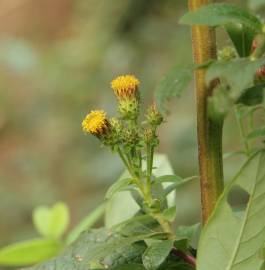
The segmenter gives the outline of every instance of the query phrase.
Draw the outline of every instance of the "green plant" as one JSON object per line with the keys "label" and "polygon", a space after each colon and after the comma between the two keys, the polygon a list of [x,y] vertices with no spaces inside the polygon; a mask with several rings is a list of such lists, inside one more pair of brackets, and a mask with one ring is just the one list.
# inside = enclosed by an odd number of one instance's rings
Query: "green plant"
{"label": "green plant", "polygon": [[[141,101],[140,81],[133,75],[118,76],[111,84],[118,101],[118,116],[109,120],[103,110],[90,111],[82,123],[83,130],[95,136],[104,145],[120,156],[126,170],[122,177],[109,188],[106,195],[106,227],[94,230],[86,230],[68,247],[57,257],[45,263],[35,266],[31,269],[63,270],[108,269],[119,270],[142,269],[153,270],[157,269],[240,270],[260,270],[264,268],[265,224],[265,154],[263,142],[265,131],[263,124],[257,123],[255,116],[257,111],[265,112],[263,97],[265,85],[265,26],[257,16],[236,6],[222,3],[216,4],[206,0],[189,0],[190,12],[181,18],[181,23],[192,25],[194,59],[196,64],[185,68],[174,67],[161,81],[155,92],[156,102],[148,108],[142,121],[140,117]],[[199,224],[188,227],[175,227],[174,222],[177,218],[176,207],[171,195],[182,186],[199,177],[184,178],[170,173],[160,175],[156,167],[157,157],[154,150],[159,144],[157,129],[163,122],[166,113],[167,101],[174,96],[179,96],[189,83],[194,70],[196,78],[198,138],[203,228],[201,234]],[[243,154],[246,162],[224,188],[223,173],[222,130],[227,114],[234,114],[242,141],[243,150],[230,154]],[[224,28],[232,46],[216,49],[215,30],[218,26]],[[115,219],[114,214],[117,203],[121,212],[125,212],[125,217]],[[47,231],[48,226],[41,230],[42,234],[48,236],[55,235]],[[196,239],[199,233],[201,238],[197,247]],[[242,201],[236,200],[239,193]],[[250,3],[256,6],[259,1]]]}

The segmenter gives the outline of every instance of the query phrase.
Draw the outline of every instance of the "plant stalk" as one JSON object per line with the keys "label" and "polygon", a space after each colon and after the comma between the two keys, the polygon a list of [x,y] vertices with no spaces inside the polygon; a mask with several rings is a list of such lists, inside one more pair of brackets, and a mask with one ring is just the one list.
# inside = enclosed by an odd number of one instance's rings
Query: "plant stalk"
{"label": "plant stalk", "polygon": [[[222,129],[223,123],[217,123],[211,120],[207,115],[207,99],[212,93],[213,88],[206,86],[204,69],[195,71],[197,103],[197,132],[199,159],[200,175],[201,191],[202,213],[203,224],[208,220],[208,219],[213,210],[217,200],[223,189],[223,172],[222,149]],[[192,38],[194,62],[197,64],[201,64],[206,62],[211,59],[216,59],[216,43],[215,30],[211,27],[194,25],[196,26],[192,26]],[[189,10],[193,11],[203,6],[215,2],[210,0],[189,0]]]}

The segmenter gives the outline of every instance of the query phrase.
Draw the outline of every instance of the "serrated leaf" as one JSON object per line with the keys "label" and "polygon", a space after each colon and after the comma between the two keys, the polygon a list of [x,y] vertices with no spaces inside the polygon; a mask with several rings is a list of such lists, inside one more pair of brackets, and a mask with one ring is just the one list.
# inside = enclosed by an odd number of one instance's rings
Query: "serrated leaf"
{"label": "serrated leaf", "polygon": [[37,207],[33,212],[33,222],[35,226],[39,233],[45,237],[48,237],[58,239],[62,236],[66,229],[69,223],[69,210],[66,204],[60,202],[55,204],[52,208],[50,208],[43,206]]}
{"label": "serrated leaf", "polygon": [[105,197],[107,198],[105,199],[109,199],[113,197],[117,192],[125,190],[132,182],[132,179],[130,178],[121,178],[112,185],[111,186],[108,190]]}
{"label": "serrated leaf", "polygon": [[69,233],[66,240],[67,245],[68,245],[75,241],[83,231],[90,229],[103,215],[105,213],[105,209],[106,205],[104,204],[102,204],[95,209],[86,217],[81,220]]}
{"label": "serrated leaf", "polygon": [[4,248],[0,249],[0,265],[11,266],[25,266],[35,264],[51,258],[57,255],[62,248],[62,244],[52,240],[46,239],[34,239],[10,245]]}
{"label": "serrated leaf", "polygon": [[211,64],[207,70],[206,77],[207,85],[214,79],[219,78],[221,82],[227,84],[230,88],[230,97],[235,101],[240,97],[244,90],[254,85],[254,76],[258,68],[264,64],[265,64],[265,59],[261,59],[253,61],[247,58],[239,58],[241,59],[236,59],[229,61],[217,61]]}
{"label": "serrated leaf", "polygon": [[215,26],[220,26],[233,23],[234,24],[241,24],[246,27],[251,29],[257,33],[262,31],[262,24],[258,17],[257,17],[246,10],[240,8],[234,5],[222,3],[213,4],[205,5],[195,11],[190,12],[186,14],[181,18],[180,23],[192,25],[193,24]]}
{"label": "serrated leaf", "polygon": [[[226,269],[227,270],[260,270],[264,262],[260,255],[260,251],[263,249],[265,240],[265,213],[264,209],[265,205],[265,151],[260,151],[252,156],[245,164],[236,176],[225,189],[219,200],[213,213],[203,230],[199,244],[197,264],[198,270]],[[227,200],[231,190],[235,187],[239,187],[249,194],[249,199],[247,204],[245,210],[241,212],[240,216],[234,212]]]}
{"label": "serrated leaf", "polygon": [[176,67],[175,67],[167,73],[162,79],[155,90],[155,98],[158,109],[162,114],[166,114],[167,112],[166,105],[169,100],[174,97],[180,97],[185,88],[186,89],[192,78],[192,70],[194,69],[185,68],[187,69]]}
{"label": "serrated leaf", "polygon": [[156,270],[165,260],[169,254],[173,246],[174,241],[170,240],[165,240],[167,241],[156,242],[152,243],[146,250],[143,255],[143,263],[146,269],[149,270]]}

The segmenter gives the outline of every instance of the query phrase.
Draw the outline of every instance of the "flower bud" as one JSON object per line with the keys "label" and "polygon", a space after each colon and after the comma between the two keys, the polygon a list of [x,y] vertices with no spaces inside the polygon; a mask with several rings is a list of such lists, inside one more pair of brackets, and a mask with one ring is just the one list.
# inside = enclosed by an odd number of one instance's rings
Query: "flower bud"
{"label": "flower bud", "polygon": [[235,47],[227,46],[225,47],[221,50],[218,51],[218,59],[221,60],[227,61],[237,57],[237,53],[235,49],[233,48]]}
{"label": "flower bud", "polygon": [[125,99],[120,101],[118,109],[119,112],[123,118],[129,120],[133,120],[137,119],[137,118],[139,114],[139,103],[137,99]]}
{"label": "flower bud", "polygon": [[162,114],[158,111],[155,103],[153,103],[148,109],[146,117],[147,118],[147,122],[152,126],[158,126],[163,122],[163,118]]}

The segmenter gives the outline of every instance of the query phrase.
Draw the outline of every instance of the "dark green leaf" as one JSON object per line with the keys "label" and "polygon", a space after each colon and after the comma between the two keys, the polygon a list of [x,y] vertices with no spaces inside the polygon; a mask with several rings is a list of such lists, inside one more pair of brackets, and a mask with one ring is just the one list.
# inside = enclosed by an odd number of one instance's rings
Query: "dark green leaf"
{"label": "dark green leaf", "polygon": [[166,241],[155,242],[150,245],[146,250],[143,255],[143,263],[146,269],[149,270],[156,270],[165,260],[169,254],[173,246],[174,241],[170,240],[166,240]]}
{"label": "dark green leaf", "polygon": [[[245,164],[236,176],[225,189],[218,201],[215,209],[207,224],[203,228],[199,244],[198,252],[197,265],[198,270],[210,270],[215,269],[217,265],[219,269],[234,270],[238,269],[243,270],[260,270],[264,260],[260,257],[260,253],[264,246],[265,238],[265,213],[264,209],[265,205],[265,151],[260,151],[253,155]],[[228,199],[231,192],[235,187],[240,187],[246,193],[248,193],[248,201],[244,210],[238,215],[231,206]]]}
{"label": "dark green leaf", "polygon": [[263,84],[259,84],[247,89],[245,89],[243,93],[239,99],[237,103],[239,103],[243,104],[247,106],[252,106],[257,105],[262,103],[264,94],[265,84],[264,82]]}
{"label": "dark green leaf", "polygon": [[105,212],[105,204],[103,204],[99,206],[94,210],[86,217],[80,221],[78,225],[68,234],[66,242],[68,244],[70,244],[76,240],[82,232],[86,230],[91,228],[103,215]]}
{"label": "dark green leaf", "polygon": [[27,241],[18,243],[10,245],[0,250],[0,265],[11,266],[25,266],[38,263],[56,256],[63,247],[62,244],[52,240],[46,239],[34,239]]}
{"label": "dark green leaf", "polygon": [[169,100],[173,97],[179,97],[182,93],[187,87],[192,78],[192,69],[186,69],[175,67],[167,73],[160,82],[157,87],[155,91],[155,97],[157,106],[159,111],[164,114],[167,112],[166,105]]}
{"label": "dark green leaf", "polygon": [[253,41],[256,33],[251,29],[243,25],[235,24],[227,24],[225,28],[236,49],[239,56],[242,57],[246,57],[250,55],[251,53]]}
{"label": "dark green leaf", "polygon": [[262,24],[260,20],[254,15],[245,10],[233,5],[221,3],[219,4],[212,4],[206,5],[200,8],[195,11],[187,13],[181,18],[180,22],[186,24],[193,24],[215,26],[220,26],[232,23],[235,24],[241,24],[248,28],[249,28],[258,33],[262,31]]}
{"label": "dark green leaf", "polygon": [[97,269],[101,266],[110,268],[129,263],[138,263],[142,253],[146,247],[143,240],[148,239],[164,239],[169,236],[163,233],[157,232],[145,234],[139,234],[129,237],[125,237],[119,233],[116,229],[99,229],[97,230],[83,232],[77,240],[68,247],[55,259],[31,268],[33,270],[54,270],[58,269],[69,270],[86,270],[92,267]]}

